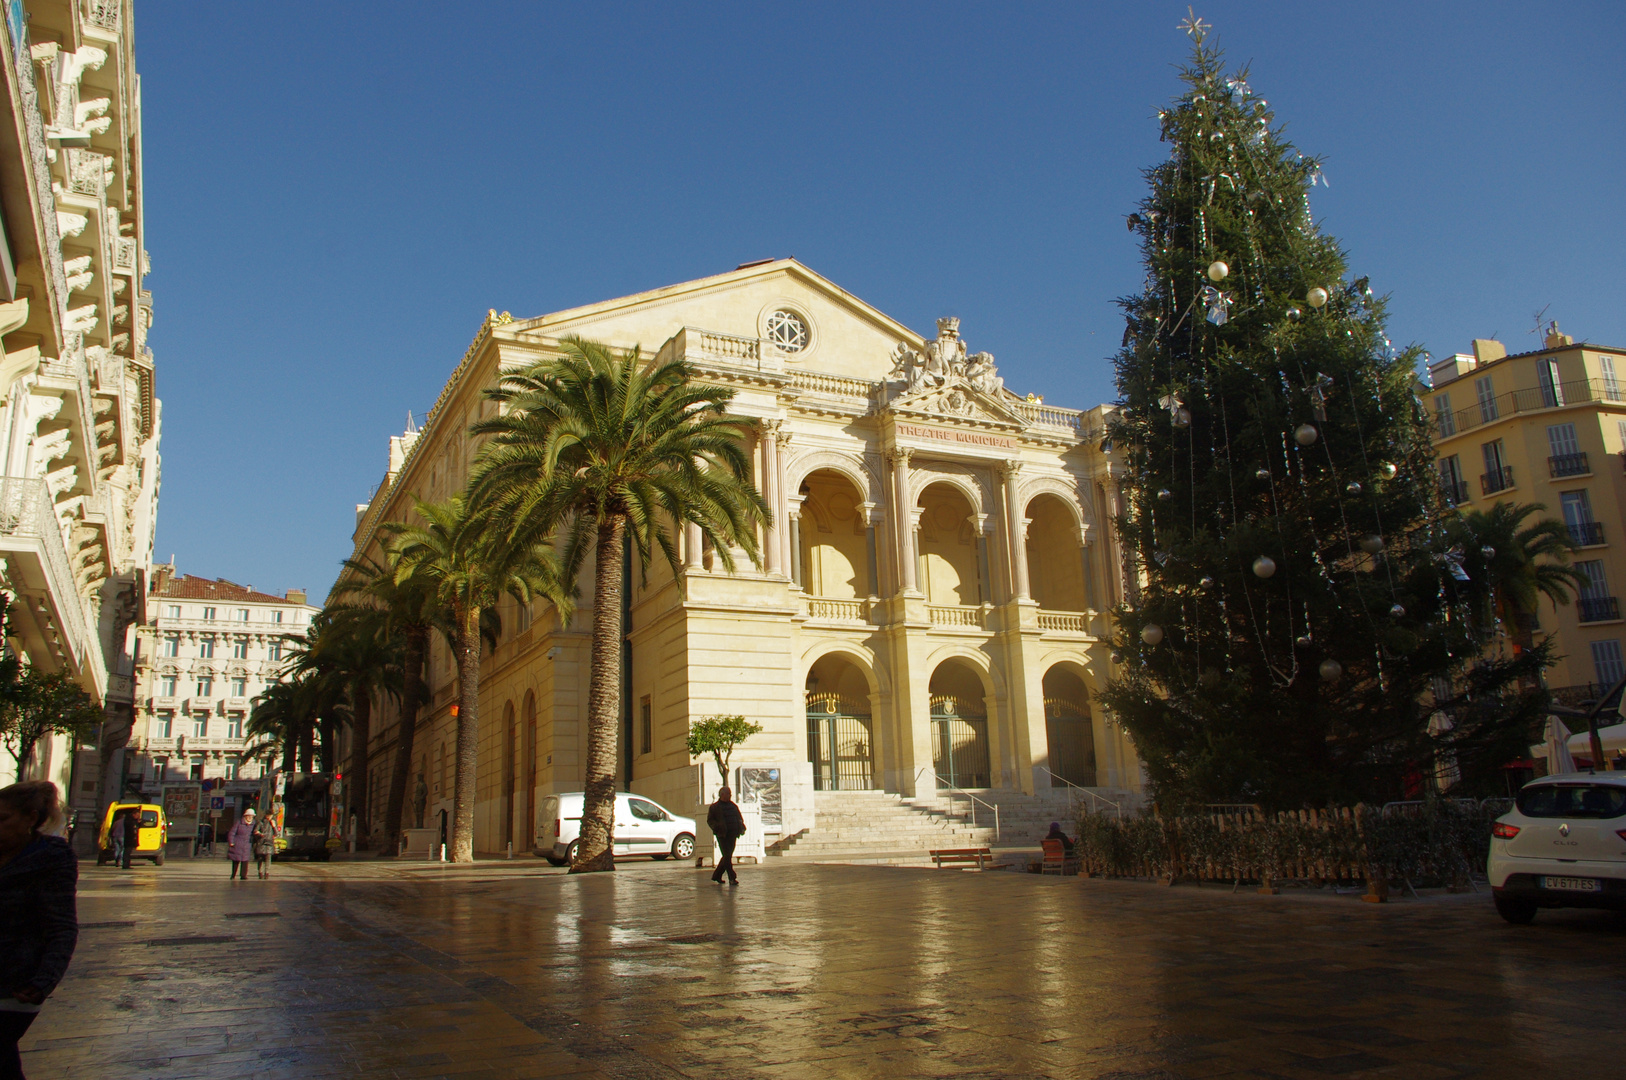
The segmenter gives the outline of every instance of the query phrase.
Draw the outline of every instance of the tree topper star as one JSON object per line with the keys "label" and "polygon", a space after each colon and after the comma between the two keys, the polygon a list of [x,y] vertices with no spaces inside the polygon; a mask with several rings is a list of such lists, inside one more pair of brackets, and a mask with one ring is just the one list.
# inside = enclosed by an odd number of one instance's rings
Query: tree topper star
{"label": "tree topper star", "polygon": [[1195,15],[1194,8],[1188,5],[1188,18],[1181,23],[1178,28],[1184,30],[1198,45],[1202,43],[1208,32],[1212,27]]}

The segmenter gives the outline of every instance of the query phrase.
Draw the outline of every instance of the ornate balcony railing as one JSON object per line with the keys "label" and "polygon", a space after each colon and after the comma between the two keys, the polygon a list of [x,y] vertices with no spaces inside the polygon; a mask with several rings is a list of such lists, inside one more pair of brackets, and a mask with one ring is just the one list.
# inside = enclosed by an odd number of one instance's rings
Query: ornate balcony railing
{"label": "ornate balcony railing", "polygon": [[1579,546],[1597,546],[1605,544],[1603,523],[1593,521],[1568,524],[1568,530],[1571,537]]}
{"label": "ornate balcony railing", "polygon": [[1470,500],[1469,485],[1464,481],[1441,480],[1442,491],[1447,502],[1454,506],[1460,505]]}
{"label": "ornate balcony railing", "polygon": [[1086,632],[1087,614],[1080,612],[1071,612],[1039,610],[1038,615],[1038,626],[1042,630],[1078,633]]}
{"label": "ornate balcony railing", "polygon": [[971,605],[927,605],[930,621],[935,626],[972,628],[981,629],[984,625],[983,609],[979,606]]}
{"label": "ornate balcony railing", "polygon": [[1483,494],[1488,495],[1514,488],[1514,476],[1512,467],[1504,467],[1499,470],[1481,475],[1481,486]]}
{"label": "ornate balcony railing", "polygon": [[1574,476],[1590,473],[1587,453],[1582,452],[1572,454],[1554,455],[1548,458],[1550,474],[1554,478]]}
{"label": "ornate balcony railing", "polygon": [[1618,620],[1620,616],[1618,599],[1612,595],[1601,597],[1582,597],[1578,599],[1579,621],[1583,623],[1591,623]]}
{"label": "ornate balcony railing", "polygon": [[810,596],[804,598],[805,609],[809,619],[818,622],[853,623],[864,623],[868,621],[869,609],[869,601],[864,599],[851,599]]}

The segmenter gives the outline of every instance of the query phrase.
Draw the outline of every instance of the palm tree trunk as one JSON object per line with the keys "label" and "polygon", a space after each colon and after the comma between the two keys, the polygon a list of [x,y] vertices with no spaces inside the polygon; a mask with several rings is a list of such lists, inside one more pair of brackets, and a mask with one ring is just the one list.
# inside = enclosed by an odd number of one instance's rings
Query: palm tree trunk
{"label": "palm tree trunk", "polygon": [[287,775],[296,771],[296,757],[298,742],[296,733],[290,729],[285,729],[282,736],[282,772]]}
{"label": "palm tree trunk", "polygon": [[598,525],[595,559],[595,580],[586,773],[579,849],[571,873],[614,870],[614,824],[622,646],[622,553],[624,521],[620,515],[608,514]]}
{"label": "palm tree trunk", "polygon": [[460,683],[460,697],[456,728],[455,758],[456,762],[452,833],[452,861],[456,863],[473,862],[473,815],[478,747],[478,700],[481,639],[479,631],[480,606],[471,604],[463,611],[455,613],[458,623],[458,663]]}
{"label": "palm tree trunk", "polygon": [[335,771],[336,744],[336,725],[332,718],[324,717],[319,722],[319,752],[320,772],[331,773]]}
{"label": "palm tree trunk", "polygon": [[350,696],[352,700],[352,744],[349,769],[350,777],[348,786],[350,809],[357,819],[358,850],[368,843],[369,831],[368,750],[370,741],[371,693],[364,688],[353,688]]}
{"label": "palm tree trunk", "polygon": [[403,825],[402,816],[412,768],[417,714],[423,694],[422,674],[428,647],[428,627],[413,627],[406,632],[403,648],[403,681],[395,763],[392,771],[385,818],[386,854],[393,856],[399,851]]}
{"label": "palm tree trunk", "polygon": [[312,722],[306,721],[301,724],[299,742],[300,771],[308,774],[313,771],[314,741],[314,726]]}

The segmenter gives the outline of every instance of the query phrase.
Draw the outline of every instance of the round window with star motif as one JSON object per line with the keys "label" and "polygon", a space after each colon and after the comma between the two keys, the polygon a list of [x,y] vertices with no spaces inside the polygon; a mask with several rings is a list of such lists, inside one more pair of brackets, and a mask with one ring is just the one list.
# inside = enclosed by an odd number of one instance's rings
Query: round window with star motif
{"label": "round window with star motif", "polygon": [[800,353],[806,349],[810,342],[810,331],[806,321],[798,313],[781,309],[771,313],[766,322],[766,336],[779,351],[790,354]]}

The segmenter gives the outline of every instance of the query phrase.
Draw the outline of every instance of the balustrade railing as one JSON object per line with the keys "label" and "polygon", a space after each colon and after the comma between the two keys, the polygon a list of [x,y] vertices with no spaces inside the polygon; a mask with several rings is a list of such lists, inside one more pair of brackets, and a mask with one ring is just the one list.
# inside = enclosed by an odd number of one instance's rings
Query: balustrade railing
{"label": "balustrade railing", "polygon": [[1626,385],[1618,379],[1578,379],[1577,380],[1507,392],[1436,417],[1437,430],[1441,437],[1448,437],[1514,415],[1594,402],[1626,402]]}
{"label": "balustrade railing", "polygon": [[1010,403],[1012,410],[1028,422],[1034,424],[1064,428],[1076,433],[1080,433],[1083,415],[1080,411],[1045,405],[1034,402],[1019,401]]}
{"label": "balustrade railing", "polygon": [[810,596],[804,598],[805,610],[810,620],[824,622],[861,623],[868,621],[869,611],[869,601],[862,599],[833,598]]}
{"label": "balustrade railing", "polygon": [[792,375],[791,384],[793,388],[827,395],[864,401],[868,401],[873,393],[876,384],[863,380],[834,375],[811,372],[797,372]]}
{"label": "balustrade railing", "polygon": [[1038,625],[1041,630],[1081,633],[1085,632],[1087,623],[1087,614],[1079,612],[1071,612],[1039,610],[1038,615]]}
{"label": "balustrade railing", "polygon": [[984,628],[984,612],[980,606],[962,605],[927,605],[928,615],[933,626]]}

